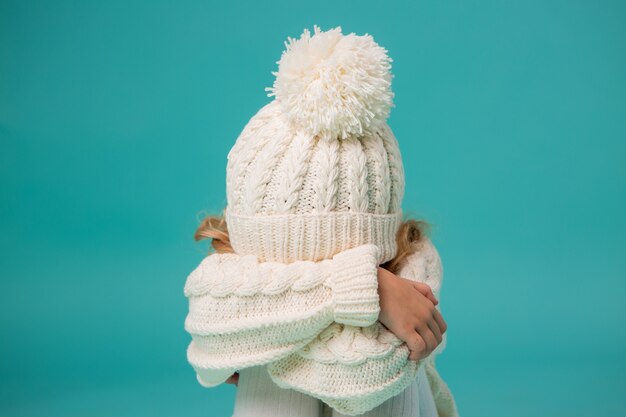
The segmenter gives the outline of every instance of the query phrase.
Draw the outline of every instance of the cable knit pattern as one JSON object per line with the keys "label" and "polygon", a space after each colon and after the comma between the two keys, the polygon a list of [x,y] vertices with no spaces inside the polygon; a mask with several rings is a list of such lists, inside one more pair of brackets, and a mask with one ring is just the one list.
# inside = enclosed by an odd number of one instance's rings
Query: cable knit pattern
{"label": "cable knit pattern", "polygon": [[355,246],[372,243],[380,248],[379,263],[392,259],[396,252],[396,234],[402,214],[401,202],[404,191],[404,170],[397,140],[386,122],[392,104],[390,61],[385,49],[376,44],[370,35],[342,34],[339,27],[326,32],[316,28],[314,35],[306,33],[283,54],[272,95],[276,98],[261,108],[245,126],[228,155],[226,178],[227,209],[225,213],[232,247],[238,255],[256,255],[260,261],[292,262],[303,260],[318,261]]}
{"label": "cable knit pattern", "polygon": [[[402,201],[405,189],[404,169],[398,142],[386,121],[392,104],[390,61],[386,50],[375,43],[370,35],[341,34],[340,27],[324,33],[317,26],[313,35],[305,31],[300,40],[287,42],[270,95],[276,98],[261,108],[247,123],[228,154],[226,178],[227,207],[224,212],[233,253],[211,254],[188,276],[184,292],[190,304],[184,327],[192,336],[186,355],[203,387],[221,385],[236,370],[263,364],[276,384],[315,396],[344,414],[355,415],[367,411],[404,390],[416,376],[419,369],[444,348],[446,338],[428,358],[421,361],[408,361],[409,347],[377,321],[380,310],[376,267],[397,255],[396,235],[402,220]],[[402,277],[427,283],[438,296],[443,271],[438,253],[427,237],[398,273]],[[439,412],[453,417],[456,409],[433,365],[427,368],[431,385],[438,388]]]}
{"label": "cable knit pattern", "polygon": [[257,112],[244,128],[228,155],[226,188],[227,200],[226,217],[231,243],[236,253],[242,255],[252,254],[258,256],[260,261],[291,262],[301,260],[320,261],[349,248],[370,243],[380,247],[380,263],[395,257],[396,247],[395,237],[402,216],[401,201],[404,190],[404,170],[397,140],[388,125],[384,124],[375,131],[361,136],[350,136],[342,140],[328,141],[298,130],[290,125],[277,102],[273,100]]}
{"label": "cable knit pattern", "polygon": [[[379,303],[377,288],[377,261],[379,249],[374,245],[364,245],[335,254],[333,258],[317,262],[299,261],[293,263],[261,262],[253,255],[211,254],[188,276],[184,291],[189,300],[189,311],[184,328],[193,336],[188,351],[188,360],[196,371],[199,383],[206,387],[218,386],[237,370],[257,365],[267,365],[268,373],[278,386],[299,391],[320,399],[344,414],[355,415],[368,411],[405,389],[417,375],[420,367],[443,350],[446,338],[429,357],[421,361],[408,361],[409,350],[405,343],[378,321]],[[441,288],[442,266],[438,253],[430,240],[425,237],[416,252],[410,255],[398,275],[404,278],[427,283],[435,290]],[[453,398],[440,388],[438,408],[454,410]],[[431,385],[447,388],[436,372],[430,372]]]}
{"label": "cable knit pattern", "polygon": [[[343,414],[350,415],[362,414],[401,392],[416,378],[419,368],[442,352],[446,343],[446,333],[442,342],[428,358],[420,361],[408,361],[409,350],[407,345],[378,321],[370,326],[362,327],[333,323],[309,343],[298,351],[268,365],[268,371],[273,380],[282,388],[290,388],[319,398]],[[437,291],[441,286],[443,271],[441,260],[435,247],[427,237],[418,244],[418,250],[409,256],[406,263],[397,274],[403,278],[426,283]],[[440,407],[450,409],[454,406],[449,404],[450,399],[440,397]],[[432,376],[437,386],[445,385],[436,374]]]}
{"label": "cable knit pattern", "polygon": [[365,327],[376,322],[380,309],[379,305],[377,271],[379,249],[375,245],[367,244],[338,253],[333,258],[317,262],[299,261],[288,264],[273,262],[260,263],[254,255],[216,254],[208,255],[187,278],[183,294],[189,298],[189,312],[185,321],[185,328],[193,337],[188,349],[188,360],[197,372],[199,383],[208,387],[222,383],[237,369],[267,363],[284,357],[308,343],[333,322]]}

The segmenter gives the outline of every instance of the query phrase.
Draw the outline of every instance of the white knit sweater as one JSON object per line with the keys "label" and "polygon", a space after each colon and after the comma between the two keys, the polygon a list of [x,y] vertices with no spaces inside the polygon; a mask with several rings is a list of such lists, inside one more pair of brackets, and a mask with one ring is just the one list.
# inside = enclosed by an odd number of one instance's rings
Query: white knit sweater
{"label": "white knit sweater", "polygon": [[[201,385],[211,387],[221,384],[236,371],[250,366],[266,364],[269,374],[277,385],[303,392],[320,399],[342,413],[349,415],[362,414],[404,390],[416,376],[420,366],[425,366],[440,416],[457,416],[456,407],[448,388],[435,369],[434,359],[444,348],[446,338],[429,357],[420,361],[408,361],[408,346],[377,320],[380,311],[377,275],[378,246],[366,244],[337,253],[332,259],[286,263],[259,262],[257,256],[214,253],[206,257],[188,277],[184,290],[185,296],[189,298],[189,313],[185,321],[185,328],[193,337],[186,353]],[[428,284],[438,298],[442,280],[442,265],[437,251],[429,239],[425,238],[398,273],[401,277]]]}

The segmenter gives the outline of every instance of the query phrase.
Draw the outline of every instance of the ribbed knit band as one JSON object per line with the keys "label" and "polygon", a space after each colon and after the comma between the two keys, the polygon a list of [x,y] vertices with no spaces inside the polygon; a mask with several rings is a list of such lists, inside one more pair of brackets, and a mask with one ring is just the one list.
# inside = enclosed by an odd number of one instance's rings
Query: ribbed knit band
{"label": "ribbed knit band", "polygon": [[368,244],[340,252],[333,257],[334,262],[331,279],[331,285],[333,297],[334,317],[336,322],[355,326],[368,327],[377,321],[380,311],[378,288],[378,270],[377,266],[378,250],[377,246]]}
{"label": "ribbed knit band", "polygon": [[274,261],[288,263],[300,260],[318,261],[332,258],[336,253],[365,244],[376,244],[379,249],[379,265],[395,257],[397,248],[396,233],[402,220],[402,213],[380,214],[345,212],[336,212],[247,216],[232,213],[227,206],[225,214],[231,244],[238,255],[254,254],[262,261]]}

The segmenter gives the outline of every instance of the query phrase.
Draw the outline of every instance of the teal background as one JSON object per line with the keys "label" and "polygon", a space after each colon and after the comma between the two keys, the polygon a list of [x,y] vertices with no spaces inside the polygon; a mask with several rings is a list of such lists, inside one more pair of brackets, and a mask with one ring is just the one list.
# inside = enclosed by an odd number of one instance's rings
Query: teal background
{"label": "teal background", "polygon": [[404,211],[433,223],[433,237],[443,260],[445,270],[441,306],[449,326],[447,351],[439,358],[439,369],[454,393],[462,416],[626,416],[626,304],[626,3],[618,1],[427,2],[321,1],[313,2],[222,2],[110,1],[0,2],[0,414],[4,416],[230,416],[236,388],[227,384],[211,389],[201,388],[184,356],[189,337],[182,328],[187,306],[182,290],[187,275],[205,255],[209,245],[194,243],[192,236],[202,215],[219,212],[225,204],[225,157],[247,120],[269,100],[263,88],[270,86],[287,36],[299,37],[304,28],[342,26],[344,33],[371,34],[392,56],[396,104],[389,121],[401,145],[407,177]]}

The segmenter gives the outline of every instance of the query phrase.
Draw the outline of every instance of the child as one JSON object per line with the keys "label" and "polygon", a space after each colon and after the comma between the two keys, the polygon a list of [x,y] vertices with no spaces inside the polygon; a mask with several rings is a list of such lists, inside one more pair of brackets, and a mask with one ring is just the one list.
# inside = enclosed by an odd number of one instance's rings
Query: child
{"label": "child", "polygon": [[187,279],[185,293],[191,303],[184,327],[193,337],[186,354],[202,386],[218,386],[240,371],[234,417],[271,416],[365,415],[370,416],[456,416],[454,399],[434,368],[434,357],[444,348],[446,326],[436,306],[443,271],[438,253],[415,220],[402,221],[401,203],[404,191],[404,172],[397,141],[386,122],[392,102],[390,57],[370,36],[342,35],[339,27],[323,33],[316,25],[313,37],[306,30],[299,40],[291,39],[281,58],[273,89],[267,89],[277,98],[265,106],[249,121],[227,157],[227,206],[223,218],[207,217],[197,232],[196,239],[210,237],[217,252],[206,257]]}

